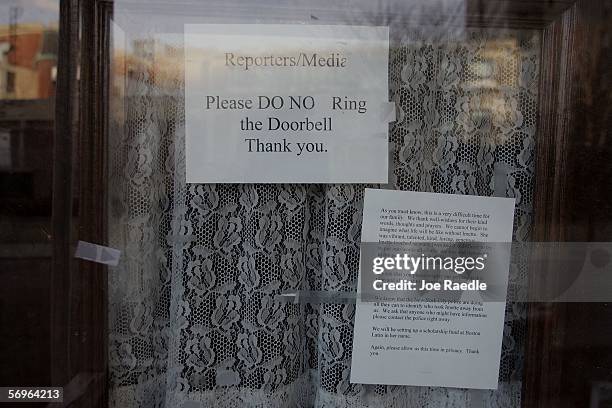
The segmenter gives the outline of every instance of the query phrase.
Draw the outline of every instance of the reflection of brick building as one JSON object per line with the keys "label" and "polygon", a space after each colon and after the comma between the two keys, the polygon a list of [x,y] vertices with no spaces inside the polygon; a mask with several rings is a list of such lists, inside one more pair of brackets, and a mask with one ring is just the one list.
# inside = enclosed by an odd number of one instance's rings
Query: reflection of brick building
{"label": "reflection of brick building", "polygon": [[[19,24],[15,26],[0,26],[0,214],[50,214],[51,201],[53,132],[53,108],[54,104],[58,38],[57,26],[47,26],[40,24]],[[4,226],[0,218],[0,241],[5,241],[7,235],[17,238],[18,234]]]}
{"label": "reflection of brick building", "polygon": [[[0,384],[51,385],[50,365],[51,309],[50,287],[52,287],[51,272],[51,209],[53,162],[55,81],[58,43],[57,25],[19,24],[0,26],[0,280],[0,327],[2,331],[0,338]],[[0,2],[0,14],[12,9]],[[36,2],[20,2],[32,10]]]}
{"label": "reflection of brick building", "polygon": [[0,99],[45,99],[54,95],[54,85],[56,68],[58,31],[56,27],[48,27],[38,24],[19,24],[16,30],[12,33],[9,26],[0,26]]}

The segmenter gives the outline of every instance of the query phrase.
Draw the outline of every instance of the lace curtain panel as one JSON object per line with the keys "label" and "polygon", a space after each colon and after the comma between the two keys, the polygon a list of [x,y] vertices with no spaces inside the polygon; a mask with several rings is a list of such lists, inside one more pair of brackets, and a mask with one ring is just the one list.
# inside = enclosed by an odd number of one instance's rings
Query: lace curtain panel
{"label": "lace curtain panel", "polygon": [[[357,281],[362,205],[364,185],[277,185],[263,184],[220,185],[185,184],[184,107],[181,46],[162,45],[153,36],[134,48],[137,55],[123,60],[123,84],[113,90],[115,101],[109,138],[110,206],[109,217],[110,245],[123,251],[121,263],[109,272],[111,407],[470,407],[479,401],[487,407],[519,407],[526,317],[524,306],[508,303],[505,320],[499,388],[495,391],[478,391],[448,388],[350,384],[349,380],[355,304],[310,304],[279,302],[276,296],[285,291],[308,290],[355,292]],[[540,41],[536,33],[467,31],[463,39],[419,40],[417,35],[392,44],[389,57],[389,93],[397,108],[397,120],[389,126],[389,184],[377,188],[517,198],[513,237],[519,241],[528,239],[531,229]],[[521,265],[513,265],[515,278],[526,277]]]}

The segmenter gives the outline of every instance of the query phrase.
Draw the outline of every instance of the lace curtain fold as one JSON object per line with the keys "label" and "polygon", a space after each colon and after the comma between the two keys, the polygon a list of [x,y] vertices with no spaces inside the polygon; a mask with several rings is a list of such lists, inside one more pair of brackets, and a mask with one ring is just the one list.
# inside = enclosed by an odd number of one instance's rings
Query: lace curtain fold
{"label": "lace curtain fold", "polygon": [[[180,47],[161,46],[152,38],[139,44],[146,58],[125,60],[125,88],[119,91],[120,107],[115,107],[110,138],[110,245],[122,250],[122,262],[109,273],[111,405],[115,407],[470,407],[476,397],[490,407],[520,406],[522,351],[525,335],[525,311],[522,305],[507,303],[499,390],[478,392],[448,388],[350,384],[349,379],[355,305],[282,303],[275,299],[280,292],[298,290],[354,291],[356,286],[364,185],[245,184],[241,185],[185,184],[182,54]],[[389,125],[390,184],[375,187],[408,190],[516,198],[515,240],[528,239],[532,221],[533,160],[536,117],[539,45],[535,32],[509,32],[501,35],[469,30],[462,41],[405,39],[390,49],[389,76],[390,97],[397,105],[397,121]],[[522,265],[513,265],[518,280],[525,277]]]}

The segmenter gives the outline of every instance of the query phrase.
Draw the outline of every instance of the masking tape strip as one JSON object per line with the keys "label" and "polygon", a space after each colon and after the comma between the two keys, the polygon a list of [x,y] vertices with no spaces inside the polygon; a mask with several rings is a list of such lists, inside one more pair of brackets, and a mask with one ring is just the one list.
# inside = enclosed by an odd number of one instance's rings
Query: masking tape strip
{"label": "masking tape strip", "polygon": [[240,383],[240,379],[239,375],[235,371],[224,369],[216,369],[216,386],[227,386],[236,385]]}
{"label": "masking tape strip", "polygon": [[78,241],[78,242],[74,257],[112,266],[117,266],[120,258],[121,252],[120,250],[99,245],[83,241]]}
{"label": "masking tape strip", "polygon": [[355,292],[346,292],[324,291],[299,291],[295,292],[288,292],[275,296],[276,300],[287,303],[309,303],[313,304],[326,303],[340,304],[355,303],[359,295]]}
{"label": "masking tape strip", "polygon": [[382,114],[382,119],[383,123],[395,122],[396,120],[396,107],[395,102],[387,102],[382,104],[381,110]]}

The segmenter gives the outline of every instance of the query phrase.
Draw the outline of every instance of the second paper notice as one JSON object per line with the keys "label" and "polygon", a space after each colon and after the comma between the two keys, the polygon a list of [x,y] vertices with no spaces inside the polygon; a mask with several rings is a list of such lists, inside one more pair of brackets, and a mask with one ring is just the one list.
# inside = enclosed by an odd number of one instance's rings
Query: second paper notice
{"label": "second paper notice", "polygon": [[[503,271],[497,287],[503,290],[493,301],[478,301],[459,299],[447,300],[441,291],[440,303],[436,298],[432,301],[365,301],[358,299],[356,308],[351,375],[351,383],[454,387],[458,388],[497,389],[504,322],[505,302],[509,258],[498,257],[503,265],[497,268]],[[397,242],[456,242],[508,243],[512,241],[514,199],[384,190],[365,189],[362,234],[362,243]],[[363,273],[372,273],[361,265],[358,292],[363,294]],[[415,287],[423,284],[421,275],[412,275]]]}

